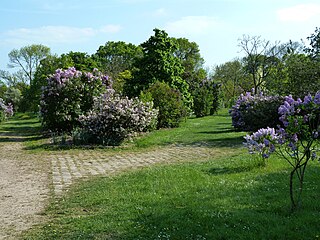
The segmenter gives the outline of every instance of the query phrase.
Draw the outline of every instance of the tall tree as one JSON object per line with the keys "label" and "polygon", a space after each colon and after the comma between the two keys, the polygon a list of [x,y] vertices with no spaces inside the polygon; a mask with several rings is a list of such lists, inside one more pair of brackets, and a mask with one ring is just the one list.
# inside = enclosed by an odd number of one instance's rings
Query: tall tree
{"label": "tall tree", "polygon": [[203,67],[204,63],[204,59],[201,56],[199,46],[195,42],[191,42],[185,38],[172,38],[173,42],[176,44],[177,48],[174,53],[174,54],[180,61],[184,69],[184,71],[181,76],[185,80],[186,80],[190,87],[191,91],[195,90],[200,83],[207,77],[207,73]]}
{"label": "tall tree", "polygon": [[13,68],[17,68],[21,70],[22,71],[27,82],[25,83],[30,84],[33,80],[34,74],[36,70],[40,63],[40,61],[50,55],[50,48],[40,44],[34,44],[32,45],[26,46],[19,49],[14,49],[8,54],[9,58],[9,62],[8,67]]}
{"label": "tall tree", "polygon": [[185,103],[191,107],[192,103],[192,98],[189,91],[189,86],[186,81],[181,78],[181,76],[184,70],[180,60],[174,54],[177,49],[176,45],[164,30],[154,29],[154,35],[150,37],[147,41],[141,44],[143,52],[143,57],[137,60],[134,65],[135,69],[133,72],[133,78],[125,84],[125,91],[128,96],[138,96],[142,90],[147,89],[151,85],[157,81],[168,83],[170,87],[180,91],[183,97]]}

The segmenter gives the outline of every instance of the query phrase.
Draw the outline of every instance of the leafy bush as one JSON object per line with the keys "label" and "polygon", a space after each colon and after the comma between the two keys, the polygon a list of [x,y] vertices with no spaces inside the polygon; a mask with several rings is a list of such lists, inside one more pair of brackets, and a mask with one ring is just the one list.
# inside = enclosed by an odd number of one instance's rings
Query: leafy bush
{"label": "leafy bush", "polygon": [[219,85],[214,83],[213,81],[205,80],[198,86],[198,87],[194,92],[194,104],[193,109],[196,116],[197,117],[201,117],[205,116],[212,115],[218,110],[219,102]]}
{"label": "leafy bush", "polygon": [[144,94],[151,96],[154,104],[154,107],[158,109],[159,113],[158,114],[158,121],[157,128],[165,128],[178,127],[181,121],[186,117],[188,108],[185,105],[181,94],[179,91],[172,88],[166,83],[162,82],[156,82],[147,89]]}
{"label": "leafy bush", "polygon": [[283,98],[278,96],[264,96],[263,93],[256,95],[247,92],[246,95],[241,94],[241,95],[233,106],[230,112],[232,119],[232,124],[237,130],[246,131],[256,131],[261,128],[271,127],[275,127],[281,123],[279,119],[278,110],[279,106],[283,103]]}
{"label": "leafy bush", "polygon": [[77,141],[81,143],[97,143],[105,145],[119,145],[124,139],[132,137],[137,133],[146,131],[155,128],[157,116],[157,110],[153,110],[153,103],[144,103],[137,98],[129,99],[128,97],[122,98],[118,95],[114,94],[114,90],[110,89],[105,93],[100,96],[101,97],[94,98],[94,102],[93,109],[86,114],[80,116],[79,120],[81,124],[81,128],[75,139]]}
{"label": "leafy bush", "polygon": [[66,70],[59,69],[47,79],[47,85],[42,88],[42,95],[40,104],[41,108],[42,124],[45,129],[55,133],[71,133],[73,129],[79,125],[78,117],[91,109],[93,104],[93,98],[99,95],[105,91],[105,89],[111,86],[111,82],[109,81],[108,76],[104,76],[96,69],[92,72],[84,72],[78,71],[73,67]]}

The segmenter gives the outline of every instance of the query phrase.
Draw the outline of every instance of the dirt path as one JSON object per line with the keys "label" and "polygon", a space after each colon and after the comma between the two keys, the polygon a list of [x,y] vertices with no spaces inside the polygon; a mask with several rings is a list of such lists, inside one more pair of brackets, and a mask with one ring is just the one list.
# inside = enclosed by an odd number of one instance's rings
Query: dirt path
{"label": "dirt path", "polygon": [[60,152],[56,151],[37,154],[32,154],[23,148],[23,138],[18,136],[5,136],[0,134],[0,239],[17,239],[21,231],[28,229],[34,224],[38,223],[45,219],[41,214],[48,200],[59,196],[65,192],[77,179],[89,177],[95,175],[108,175],[115,174],[124,170],[135,169],[159,163],[164,164],[189,161],[194,160],[204,160],[215,155],[221,155],[215,149],[199,146],[170,146],[156,149],[145,152],[120,152],[97,150],[73,150]]}
{"label": "dirt path", "polygon": [[22,149],[22,138],[16,137],[5,138],[1,135],[0,152],[0,239],[16,239],[20,232],[31,227],[33,223],[41,221],[42,216],[38,214],[43,210],[48,194],[48,178],[47,171],[44,171],[46,162],[39,162],[34,156],[27,154]]}

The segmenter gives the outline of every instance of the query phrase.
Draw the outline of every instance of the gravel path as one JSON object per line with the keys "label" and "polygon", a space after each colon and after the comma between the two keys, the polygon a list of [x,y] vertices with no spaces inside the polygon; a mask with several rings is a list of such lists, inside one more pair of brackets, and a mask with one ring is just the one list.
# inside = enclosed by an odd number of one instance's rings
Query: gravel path
{"label": "gravel path", "polygon": [[17,239],[21,231],[31,228],[33,224],[41,222],[45,219],[41,214],[49,199],[60,196],[78,179],[98,175],[111,175],[126,170],[141,168],[154,164],[166,164],[185,161],[200,160],[204,160],[215,154],[214,149],[200,146],[170,146],[156,149],[145,152],[121,152],[97,150],[86,150],[54,151],[42,153],[32,154],[23,148],[23,137],[15,136],[5,136],[3,133],[0,137],[0,239]]}

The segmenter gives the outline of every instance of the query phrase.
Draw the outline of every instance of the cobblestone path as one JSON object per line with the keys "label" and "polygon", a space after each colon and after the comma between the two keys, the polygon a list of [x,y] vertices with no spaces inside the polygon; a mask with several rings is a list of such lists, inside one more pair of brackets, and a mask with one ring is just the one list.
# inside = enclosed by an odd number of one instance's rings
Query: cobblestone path
{"label": "cobblestone path", "polygon": [[174,147],[166,147],[160,148],[146,152],[139,153],[125,152],[113,153],[89,150],[84,151],[74,154],[67,153],[63,154],[59,153],[48,156],[51,162],[52,182],[55,195],[59,195],[73,183],[77,179],[97,175],[109,175],[126,170],[139,168],[160,163],[175,163],[185,161],[200,160],[204,160],[213,155],[213,149],[204,147]]}

